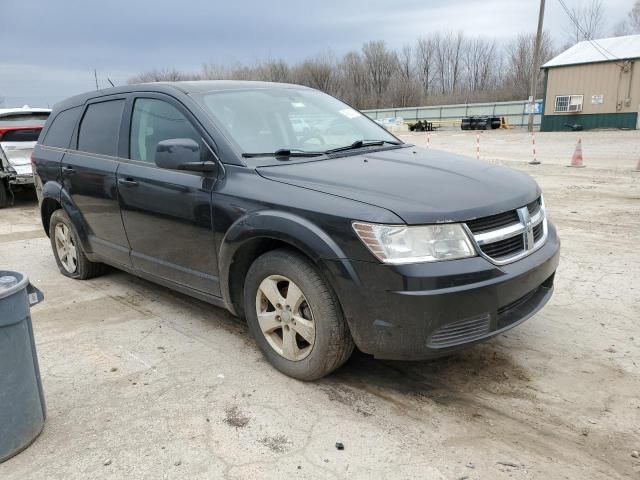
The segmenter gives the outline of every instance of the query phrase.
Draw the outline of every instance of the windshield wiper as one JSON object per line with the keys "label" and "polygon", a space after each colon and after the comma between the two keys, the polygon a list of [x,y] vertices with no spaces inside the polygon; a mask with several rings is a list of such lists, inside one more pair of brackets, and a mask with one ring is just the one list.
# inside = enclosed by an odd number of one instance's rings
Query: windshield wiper
{"label": "windshield wiper", "polygon": [[365,147],[376,146],[381,146],[385,144],[396,145],[401,145],[402,143],[398,141],[382,140],[357,140],[350,145],[336,148],[325,151],[324,153],[334,153],[344,151],[357,149]]}
{"label": "windshield wiper", "polygon": [[316,152],[310,151],[285,149],[279,149],[274,152],[258,153],[243,153],[242,157],[246,158],[261,157],[274,157],[284,159],[294,157],[312,157],[319,156],[324,154],[324,152]]}

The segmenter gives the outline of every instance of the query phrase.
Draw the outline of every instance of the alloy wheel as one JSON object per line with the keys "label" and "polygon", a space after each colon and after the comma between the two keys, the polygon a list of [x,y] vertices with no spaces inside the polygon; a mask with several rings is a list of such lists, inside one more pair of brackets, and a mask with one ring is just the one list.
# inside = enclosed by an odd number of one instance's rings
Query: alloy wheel
{"label": "alloy wheel", "polygon": [[77,252],[72,233],[69,227],[63,223],[59,223],[55,226],[54,237],[57,254],[60,261],[63,266],[68,273],[75,273],[78,267],[77,258]]}
{"label": "alloy wheel", "polygon": [[280,355],[290,361],[299,361],[307,357],[313,348],[315,341],[315,323],[311,309],[306,298],[299,287],[288,278],[280,275],[270,275],[261,282],[256,295],[256,309],[259,326],[269,345]]}

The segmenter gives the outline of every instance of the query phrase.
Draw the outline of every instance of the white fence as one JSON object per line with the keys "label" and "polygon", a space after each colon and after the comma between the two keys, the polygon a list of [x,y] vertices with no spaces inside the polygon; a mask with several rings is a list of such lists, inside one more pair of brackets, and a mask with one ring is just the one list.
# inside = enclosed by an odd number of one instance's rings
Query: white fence
{"label": "white fence", "polygon": [[[511,126],[525,126],[528,122],[528,115],[525,111],[527,100],[519,101],[484,103],[432,106],[367,110],[361,111],[373,119],[379,119],[393,117],[402,117],[406,123],[421,120],[440,122],[444,125],[449,124],[455,125],[456,122],[467,116],[481,115],[504,117]],[[534,124],[539,127],[541,120],[541,115],[537,113],[534,117]]]}

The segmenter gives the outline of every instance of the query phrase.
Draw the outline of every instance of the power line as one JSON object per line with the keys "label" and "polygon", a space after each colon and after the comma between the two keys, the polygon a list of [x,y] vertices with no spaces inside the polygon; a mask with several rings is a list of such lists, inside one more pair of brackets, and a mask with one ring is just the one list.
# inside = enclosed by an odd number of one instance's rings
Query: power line
{"label": "power line", "polygon": [[618,67],[622,68],[625,66],[618,63],[616,55],[615,55],[597,42],[596,40],[592,39],[590,35],[584,30],[580,24],[579,20],[575,17],[572,11],[566,5],[563,0],[558,0],[558,1],[571,21],[576,27],[581,34],[589,41],[596,50],[599,53],[607,60],[613,61]]}

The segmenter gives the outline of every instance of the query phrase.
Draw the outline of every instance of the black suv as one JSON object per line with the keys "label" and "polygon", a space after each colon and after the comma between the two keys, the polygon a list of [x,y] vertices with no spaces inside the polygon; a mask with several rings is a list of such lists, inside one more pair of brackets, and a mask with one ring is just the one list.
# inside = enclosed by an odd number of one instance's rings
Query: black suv
{"label": "black suv", "polygon": [[82,280],[101,274],[105,263],[219,306],[245,319],[261,351],[278,370],[298,379],[314,380],[341,366],[349,357],[355,345],[363,352],[385,359],[423,359],[450,353],[464,345],[489,338],[528,319],[550,299],[559,256],[559,239],[547,216],[539,187],[529,176],[512,170],[441,152],[421,150],[403,142],[354,109],[323,93],[300,86],[259,82],[207,81],[147,84],[102,90],[75,97],[56,105],[32,155],[42,219],[61,273]]}

